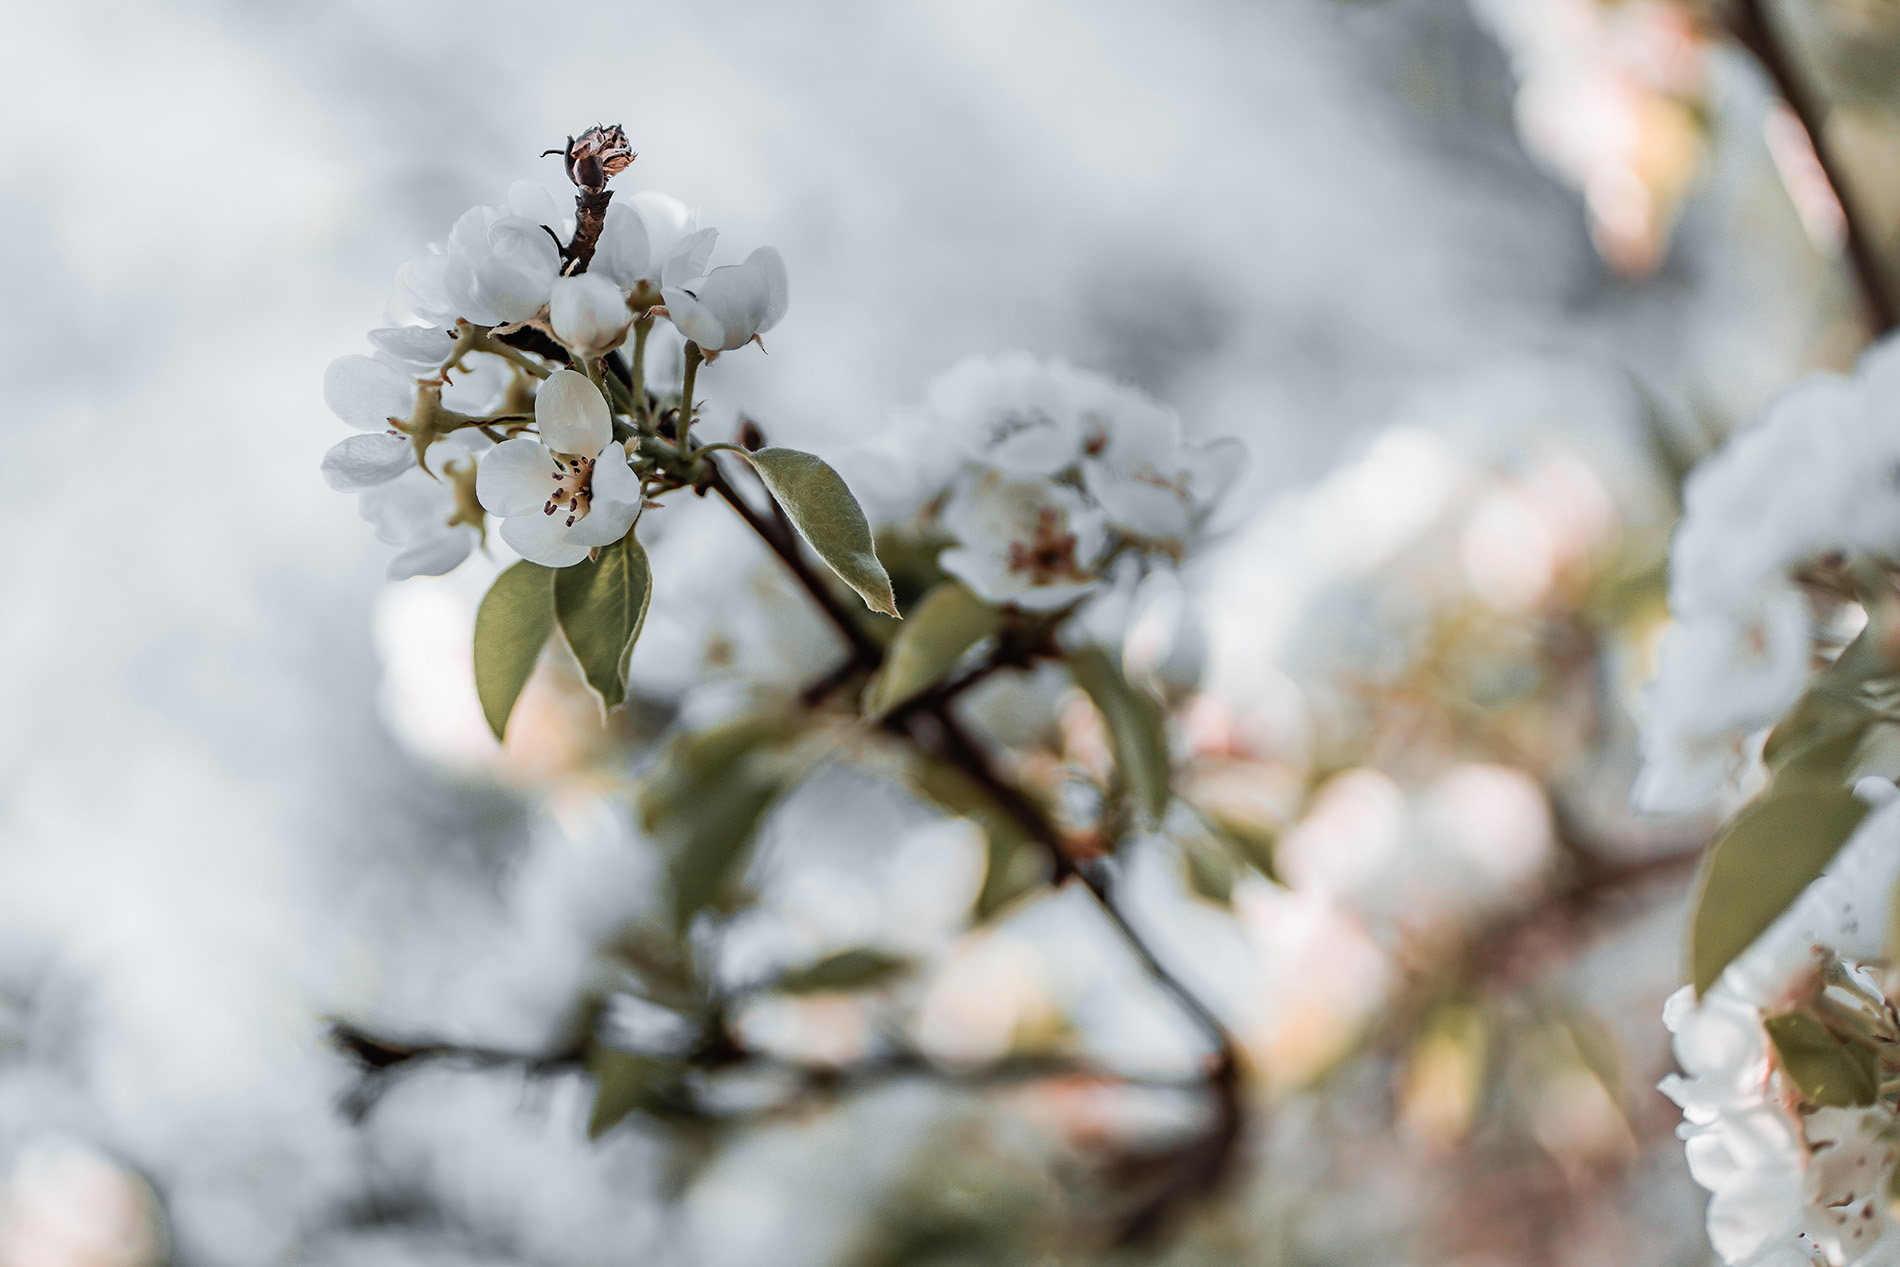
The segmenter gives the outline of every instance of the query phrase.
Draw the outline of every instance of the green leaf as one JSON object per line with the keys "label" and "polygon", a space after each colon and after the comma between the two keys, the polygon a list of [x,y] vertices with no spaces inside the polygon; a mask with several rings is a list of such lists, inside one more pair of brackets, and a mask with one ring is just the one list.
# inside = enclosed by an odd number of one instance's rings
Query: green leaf
{"label": "green leaf", "polygon": [[586,1066],[596,1079],[596,1090],[588,1127],[589,1139],[597,1139],[615,1126],[630,1114],[645,1107],[664,1074],[663,1062],[651,1057],[596,1043],[587,1052]]}
{"label": "green leaf", "polygon": [[637,540],[630,535],[599,550],[597,557],[557,571],[554,582],[555,611],[562,630],[588,682],[608,710],[621,705],[626,698],[628,663],[648,610],[652,587],[648,556]]}
{"label": "green leaf", "polygon": [[1840,1107],[1873,1104],[1877,1098],[1877,1079],[1874,1052],[1859,1046],[1841,1043],[1818,1019],[1804,1013],[1793,1012],[1764,1019],[1765,1027],[1775,1047],[1782,1068],[1808,1098],[1821,1105]]}
{"label": "green leaf", "polygon": [[1202,810],[1200,816],[1212,834],[1218,838],[1239,858],[1275,884],[1285,884],[1277,869],[1276,853],[1278,836],[1273,830],[1261,824],[1229,814]]}
{"label": "green leaf", "polygon": [[806,541],[835,573],[856,591],[870,609],[899,618],[890,578],[878,558],[870,526],[856,499],[838,473],[816,456],[791,449],[767,448],[746,455],[761,478]]}
{"label": "green leaf", "polygon": [[1233,888],[1240,874],[1240,868],[1222,840],[1210,832],[1186,831],[1176,836],[1188,884],[1192,891],[1203,898],[1225,908],[1231,905]]}
{"label": "green leaf", "polygon": [[884,666],[866,690],[865,712],[868,717],[880,717],[939,683],[973,646],[996,631],[1001,614],[956,581],[947,581],[931,589],[894,636],[886,652]]}
{"label": "green leaf", "polygon": [[1171,796],[1171,767],[1163,705],[1152,693],[1127,681],[1118,660],[1101,647],[1090,645],[1069,654],[1069,667],[1076,682],[1090,696],[1106,722],[1118,773],[1146,826],[1155,827],[1164,815]]}
{"label": "green leaf", "polygon": [[1694,907],[1691,941],[1692,978],[1698,997],[1714,984],[1725,968],[1766,930],[1823,871],[1867,813],[1867,806],[1842,789],[1809,785],[1772,795],[1740,813],[1712,846],[1704,862]]}
{"label": "green leaf", "polygon": [[744,717],[697,734],[683,736],[672,745],[640,797],[641,820],[666,851],[673,890],[675,923],[683,930],[699,910],[718,904],[767,811],[784,789],[785,779],[772,757],[789,736],[789,729],[776,718]]}
{"label": "green leaf", "polygon": [[828,955],[811,964],[788,970],[773,985],[774,990],[793,994],[856,991],[879,985],[910,970],[913,964],[908,959],[865,947],[856,947]]}
{"label": "green leaf", "polygon": [[951,765],[929,760],[919,760],[910,767],[910,783],[917,795],[950,814],[973,821],[984,831],[986,840],[986,870],[983,884],[974,906],[975,918],[985,923],[1022,897],[1048,883],[1048,860],[1036,842],[973,779]]}
{"label": "green leaf", "polygon": [[1805,785],[1839,788],[1851,786],[1858,758],[1869,724],[1864,718],[1859,724],[1848,729],[1825,734],[1800,747],[1786,746],[1778,753],[1778,767],[1774,771],[1775,788],[1779,791]]}
{"label": "green leaf", "polygon": [[522,559],[501,573],[491,586],[478,608],[474,630],[473,660],[477,691],[486,720],[498,741],[502,739],[512,710],[554,626],[553,570]]}

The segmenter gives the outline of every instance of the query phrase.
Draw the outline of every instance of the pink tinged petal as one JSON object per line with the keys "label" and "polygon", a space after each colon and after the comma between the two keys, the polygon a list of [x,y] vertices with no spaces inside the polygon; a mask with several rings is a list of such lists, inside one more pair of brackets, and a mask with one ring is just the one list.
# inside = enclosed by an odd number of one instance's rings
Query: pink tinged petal
{"label": "pink tinged petal", "polygon": [[517,180],[510,185],[507,199],[508,209],[512,215],[530,220],[536,223],[560,229],[563,219],[561,210],[553,194],[540,182]]}
{"label": "pink tinged petal", "polygon": [[610,279],[590,272],[571,277],[556,278],[549,298],[550,320],[556,336],[570,347],[591,352],[605,351],[620,342],[632,320],[632,316],[618,284]]}
{"label": "pink tinged petal", "polygon": [[415,326],[406,326],[370,330],[367,337],[380,358],[416,372],[431,372],[440,368],[454,346],[454,337],[446,330]]}
{"label": "pink tinged petal", "polygon": [[457,525],[429,535],[398,552],[387,565],[386,578],[392,581],[406,580],[416,576],[433,576],[446,574],[466,559],[472,550],[478,535],[475,530],[464,525]]}
{"label": "pink tinged petal", "polygon": [[552,455],[539,441],[523,436],[499,444],[481,460],[476,477],[476,497],[488,513],[506,518],[517,516],[540,515],[551,496],[557,471]]}
{"label": "pink tinged petal", "polygon": [[723,323],[712,309],[703,305],[685,290],[665,289],[662,294],[668,312],[674,325],[684,337],[705,348],[720,349],[725,346],[726,333]]}
{"label": "pink tinged petal", "polygon": [[383,431],[389,429],[389,418],[407,419],[413,411],[416,395],[415,381],[401,372],[368,356],[348,355],[333,360],[326,370],[324,382],[324,400],[335,415],[350,425],[364,431]]}
{"label": "pink tinged petal", "polygon": [[688,285],[705,275],[717,240],[717,229],[706,228],[684,235],[671,249],[662,263],[659,280],[663,287],[680,287]]}
{"label": "pink tinged petal", "polygon": [[591,548],[571,540],[563,515],[545,515],[537,508],[536,513],[504,519],[500,529],[502,540],[524,558],[546,567],[569,567],[588,557]]}
{"label": "pink tinged petal", "polygon": [[583,375],[571,370],[557,370],[541,385],[536,399],[535,412],[542,443],[556,452],[579,455],[599,453],[612,439],[611,416],[606,402],[597,388]]}
{"label": "pink tinged petal", "polygon": [[389,482],[416,464],[413,447],[407,438],[387,433],[353,435],[331,447],[326,453],[321,464],[322,477],[332,489],[342,492],[356,492]]}
{"label": "pink tinged petal", "polygon": [[646,224],[635,206],[618,199],[608,204],[601,235],[587,275],[600,274],[623,288],[631,289],[646,276],[652,256],[651,245]]}

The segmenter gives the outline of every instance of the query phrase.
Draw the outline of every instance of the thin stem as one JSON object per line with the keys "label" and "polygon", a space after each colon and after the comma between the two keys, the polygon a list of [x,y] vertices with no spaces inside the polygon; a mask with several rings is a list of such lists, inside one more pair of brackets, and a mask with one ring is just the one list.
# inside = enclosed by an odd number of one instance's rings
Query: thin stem
{"label": "thin stem", "polygon": [[638,417],[644,422],[650,422],[645,386],[645,356],[647,339],[653,325],[653,319],[649,314],[637,319],[634,324],[633,347],[631,366],[630,394]]}
{"label": "thin stem", "polygon": [[698,369],[702,359],[701,350],[695,342],[688,340],[685,345],[683,378],[676,427],[676,439],[681,460],[690,460],[689,433],[693,410],[693,397]]}
{"label": "thin stem", "polygon": [[870,668],[881,662],[882,650],[805,561],[795,537],[788,537],[777,529],[777,525],[759,514],[732,486],[715,460],[708,456],[703,465],[707,473],[707,486],[729,504],[791,571],[802,587],[843,636],[850,648],[854,662]]}
{"label": "thin stem", "polygon": [[1893,330],[1900,319],[1900,309],[1863,215],[1857,208],[1844,179],[1845,174],[1825,134],[1826,110],[1801,80],[1762,0],[1735,0],[1728,14],[1729,28],[1736,39],[1754,55],[1807,134],[1816,157],[1845,217],[1847,257],[1857,280],[1873,335],[1877,338]]}
{"label": "thin stem", "polygon": [[476,349],[501,357],[538,379],[547,379],[552,372],[544,365],[510,346],[497,337],[485,335]]}

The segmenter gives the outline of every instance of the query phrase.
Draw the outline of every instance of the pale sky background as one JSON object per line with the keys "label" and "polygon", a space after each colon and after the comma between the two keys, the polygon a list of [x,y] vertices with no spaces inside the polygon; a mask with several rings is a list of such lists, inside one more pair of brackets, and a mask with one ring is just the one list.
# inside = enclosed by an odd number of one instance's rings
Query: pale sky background
{"label": "pale sky background", "polygon": [[[1728,230],[1737,217],[1790,215],[1754,177],[1719,173],[1661,275],[1641,285],[1614,279],[1590,252],[1578,202],[1523,153],[1511,128],[1507,65],[1459,6],[1434,0],[812,2],[808,4],[0,3],[0,339],[9,386],[0,423],[0,986],[13,1053],[0,1068],[0,1160],[48,1129],[82,1135],[148,1169],[171,1203],[184,1262],[624,1262],[636,1245],[684,1243],[636,1195],[655,1181],[637,1138],[591,1155],[569,1147],[571,1085],[548,1119],[513,1112],[518,1091],[476,1079],[424,1088],[359,1135],[330,1111],[344,1074],[316,1040],[313,1017],[330,1008],[481,995],[470,982],[507,959],[509,998],[469,1003],[470,1025],[521,1038],[548,1022],[535,966],[564,964],[563,895],[585,887],[552,863],[540,915],[502,899],[503,859],[529,837],[500,798],[459,791],[400,753],[377,723],[369,615],[387,551],[316,473],[322,451],[345,433],[320,400],[322,367],[365,346],[398,264],[516,178],[561,179],[542,151],[595,121],[622,122],[642,156],[617,187],[673,192],[722,229],[721,261],[776,243],[791,270],[791,311],[765,354],[727,357],[701,380],[718,418],[743,405],[787,442],[848,445],[964,353],[1027,347],[1134,380],[1176,405],[1199,435],[1240,434],[1254,447],[1241,507],[1314,477],[1422,387],[1553,356],[1600,378],[1627,360],[1681,398],[1742,410],[1801,363],[1801,323],[1773,305],[1801,260],[1739,250]],[[441,1204],[441,1220],[383,1217],[412,1188]]]}

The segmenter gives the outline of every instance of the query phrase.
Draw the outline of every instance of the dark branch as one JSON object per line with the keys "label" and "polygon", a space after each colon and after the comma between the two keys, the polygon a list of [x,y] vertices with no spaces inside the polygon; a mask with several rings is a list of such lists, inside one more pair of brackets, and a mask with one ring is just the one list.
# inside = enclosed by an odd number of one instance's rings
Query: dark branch
{"label": "dark branch", "polygon": [[1802,81],[1762,0],[1735,0],[1728,12],[1728,25],[1735,38],[1754,55],[1808,135],[1815,154],[1845,216],[1847,255],[1860,289],[1873,334],[1877,338],[1893,330],[1900,318],[1890,282],[1864,219],[1844,179],[1844,172],[1825,134],[1826,110]]}

